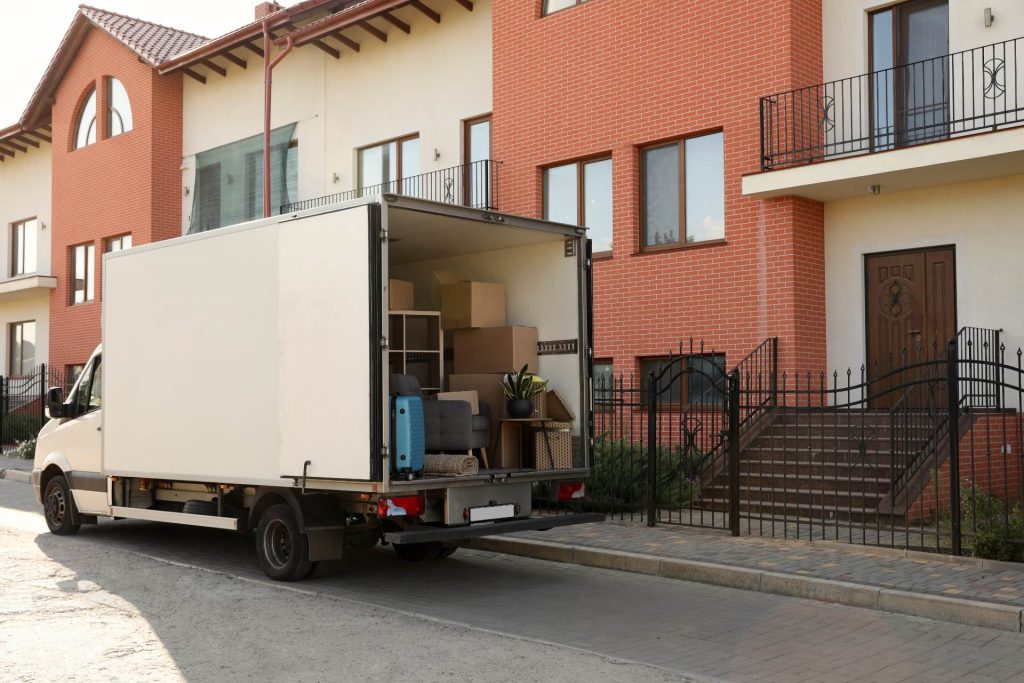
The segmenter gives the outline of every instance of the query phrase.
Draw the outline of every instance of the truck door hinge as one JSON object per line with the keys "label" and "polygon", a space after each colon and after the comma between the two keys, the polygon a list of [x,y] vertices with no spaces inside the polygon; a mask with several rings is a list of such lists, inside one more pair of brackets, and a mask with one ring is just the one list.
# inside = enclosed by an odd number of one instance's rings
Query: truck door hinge
{"label": "truck door hinge", "polygon": [[380,345],[383,350],[388,350],[389,348],[389,341],[387,337],[382,337],[380,340]]}
{"label": "truck door hinge", "polygon": [[389,454],[389,446],[385,445],[381,447],[380,451],[380,455],[383,457],[387,457]]}
{"label": "truck door hinge", "polygon": [[380,232],[380,240],[385,243],[388,239],[388,231],[383,229]]}

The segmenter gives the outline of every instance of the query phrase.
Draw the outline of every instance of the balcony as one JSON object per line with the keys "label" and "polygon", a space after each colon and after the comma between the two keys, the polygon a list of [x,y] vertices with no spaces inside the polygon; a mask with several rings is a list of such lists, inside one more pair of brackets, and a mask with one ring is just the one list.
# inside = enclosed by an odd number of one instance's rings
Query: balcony
{"label": "balcony", "polygon": [[51,276],[36,274],[28,274],[0,280],[0,303],[26,299],[46,295],[57,286],[57,278]]}
{"label": "balcony", "polygon": [[918,62],[764,97],[760,99],[761,173],[744,177],[743,192],[750,196],[767,197],[794,194],[824,201],[862,194],[875,184],[892,191],[1024,172],[1024,126],[1024,83],[1024,38],[1017,38]]}
{"label": "balcony", "polygon": [[495,211],[499,210],[498,193],[498,172],[502,162],[490,160],[482,160],[473,163],[456,166],[385,183],[288,204],[281,207],[281,213],[288,213],[326,206],[365,197],[370,197],[382,194],[394,194],[475,208]]}

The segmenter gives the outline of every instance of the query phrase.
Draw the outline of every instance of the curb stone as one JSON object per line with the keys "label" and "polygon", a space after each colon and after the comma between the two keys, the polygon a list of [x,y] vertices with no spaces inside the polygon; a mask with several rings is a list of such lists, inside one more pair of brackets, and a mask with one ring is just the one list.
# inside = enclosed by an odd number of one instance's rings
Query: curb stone
{"label": "curb stone", "polygon": [[4,479],[24,483],[31,483],[31,472],[26,470],[6,469],[0,469],[0,479]]}
{"label": "curb stone", "polygon": [[778,573],[690,560],[662,558],[656,556],[530,540],[484,537],[469,540],[468,547],[480,550],[516,555],[585,566],[644,574],[823,602],[1019,633],[1024,629],[1024,608],[1014,606],[896,590],[813,577]]}

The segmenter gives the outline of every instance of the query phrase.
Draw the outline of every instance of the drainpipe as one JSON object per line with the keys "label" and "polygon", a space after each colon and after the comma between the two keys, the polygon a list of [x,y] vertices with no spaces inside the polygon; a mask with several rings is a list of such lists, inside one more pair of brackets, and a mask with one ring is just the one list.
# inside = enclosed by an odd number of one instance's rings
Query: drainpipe
{"label": "drainpipe", "polygon": [[271,216],[271,188],[270,165],[271,119],[272,72],[274,68],[293,48],[293,39],[291,35],[287,36],[286,44],[279,54],[271,60],[270,55],[272,43],[268,19],[262,22],[264,62],[264,136],[263,151],[263,218]]}

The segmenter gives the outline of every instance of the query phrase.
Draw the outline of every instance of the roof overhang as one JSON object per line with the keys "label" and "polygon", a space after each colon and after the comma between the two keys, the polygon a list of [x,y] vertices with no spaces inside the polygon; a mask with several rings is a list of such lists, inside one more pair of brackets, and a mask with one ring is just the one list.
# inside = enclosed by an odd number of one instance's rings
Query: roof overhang
{"label": "roof overhang", "polygon": [[[362,0],[345,9],[302,27],[292,32],[288,36],[296,46],[313,44],[330,53],[324,46],[332,47],[324,42],[328,37],[334,39],[343,45],[358,51],[358,45],[352,47],[352,41],[340,32],[357,26],[378,39],[386,42],[387,34],[377,26],[370,24],[370,20],[381,19],[389,26],[397,28],[406,33],[410,32],[409,24],[394,16],[391,12],[406,7],[414,9],[436,23],[441,23],[441,12],[436,9],[437,5],[448,0]],[[473,10],[473,0],[451,0],[469,12]],[[284,38],[277,38],[278,43],[284,42]]]}

